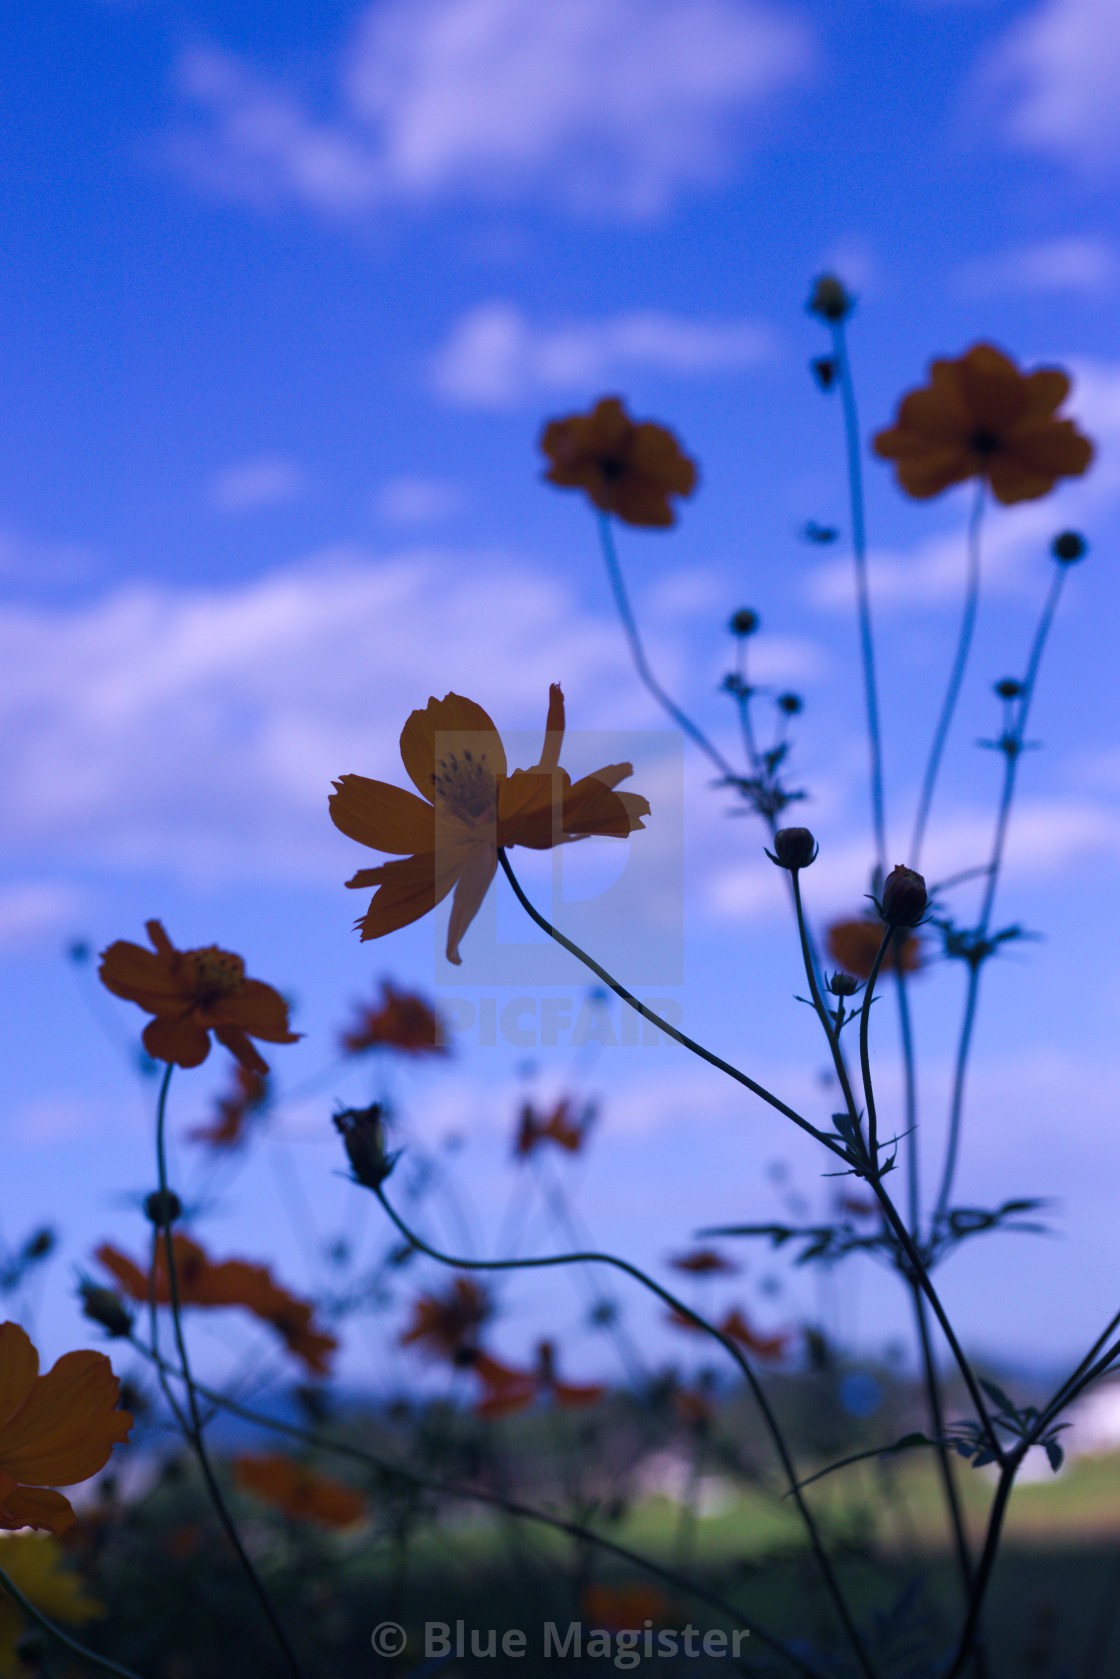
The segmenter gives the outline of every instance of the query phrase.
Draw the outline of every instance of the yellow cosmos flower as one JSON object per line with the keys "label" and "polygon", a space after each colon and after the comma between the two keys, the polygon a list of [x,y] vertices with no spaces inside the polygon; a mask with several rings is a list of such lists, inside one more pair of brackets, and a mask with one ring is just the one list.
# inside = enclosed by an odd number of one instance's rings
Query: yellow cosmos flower
{"label": "yellow cosmos flower", "polygon": [[504,746],[492,720],[481,705],[452,693],[410,714],[399,742],[404,768],[423,797],[389,784],[356,775],[342,776],[330,801],[331,820],[349,837],[373,849],[398,855],[401,859],[357,872],[346,884],[352,888],[378,887],[367,914],[357,923],[363,940],[380,937],[423,917],[454,888],[447,944],[447,960],[460,964],[459,944],[480,906],[497,869],[497,849],[518,845],[540,850],[591,835],[625,837],[642,826],[650,807],[643,796],[613,791],[633,770],[629,763],[606,766],[575,782],[558,766],[565,725],[564,699],[559,685],[551,687],[542,757],[531,769],[508,772]]}
{"label": "yellow cosmos flower", "polygon": [[[55,1623],[77,1625],[105,1615],[103,1606],[86,1593],[81,1577],[65,1566],[64,1553],[57,1540],[50,1536],[26,1533],[0,1535],[0,1565],[16,1586],[34,1606]],[[12,1599],[0,1590],[0,1679],[21,1679],[30,1672],[17,1651],[18,1640],[26,1629],[24,1613]]]}
{"label": "yellow cosmos flower", "polygon": [[1094,448],[1069,419],[1059,419],[1056,413],[1070,392],[1070,378],[1058,368],[1042,368],[1025,375],[1007,356],[989,344],[979,343],[959,358],[932,361],[929,386],[908,393],[901,401],[895,425],[874,437],[875,453],[895,462],[900,487],[913,498],[926,499],[975,476],[986,479],[996,500],[1006,505],[1039,498],[1051,491],[1059,477],[1083,475],[1093,459]]}

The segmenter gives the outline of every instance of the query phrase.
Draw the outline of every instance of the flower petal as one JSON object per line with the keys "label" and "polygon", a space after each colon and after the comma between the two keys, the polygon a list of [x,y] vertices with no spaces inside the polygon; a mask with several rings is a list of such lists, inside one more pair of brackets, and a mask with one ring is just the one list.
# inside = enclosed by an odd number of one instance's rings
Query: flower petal
{"label": "flower petal", "polygon": [[549,692],[549,700],[544,739],[540,759],[534,768],[539,771],[550,771],[558,769],[565,729],[565,709],[562,689],[559,684],[551,684]]}
{"label": "flower petal", "polygon": [[75,1513],[69,1502],[61,1493],[40,1487],[19,1487],[0,1501],[0,1527],[15,1529],[27,1527],[50,1531],[56,1535],[63,1535],[73,1526],[76,1519]]}
{"label": "flower petal", "polygon": [[148,1277],[133,1261],[110,1244],[104,1243],[95,1250],[94,1257],[115,1279],[130,1299],[145,1303],[148,1299]]}
{"label": "flower petal", "polygon": [[357,775],[345,775],[333,784],[337,791],[328,799],[332,822],[347,836],[371,848],[393,854],[406,855],[431,848],[434,814],[432,806],[401,787]]}
{"label": "flower petal", "polygon": [[134,1421],[130,1414],[116,1409],[121,1387],[108,1358],[93,1350],[80,1350],[63,1355],[47,1375],[39,1378],[26,1404],[0,1435],[0,1465],[24,1485],[68,1485],[88,1479],[107,1463],[113,1445],[126,1439]]}
{"label": "flower petal", "polygon": [[133,943],[121,940],[113,943],[102,953],[99,972],[102,983],[115,994],[127,1000],[138,1002],[152,1013],[160,1002],[172,1002],[183,995],[182,985],[162,956]]}
{"label": "flower petal", "polygon": [[39,1372],[39,1360],[37,1351],[25,1331],[18,1325],[10,1321],[0,1324],[0,1430],[23,1407],[32,1391]]}
{"label": "flower petal", "polygon": [[254,1037],[276,1043],[295,1043],[302,1035],[292,1033],[289,1027],[287,1002],[275,988],[261,981],[249,979],[213,1006],[199,1014],[200,1023],[209,1026],[230,1026],[241,1030]]}
{"label": "flower petal", "polygon": [[358,923],[363,941],[385,935],[423,917],[448,893],[458,877],[466,851],[438,853],[430,852],[388,863],[368,872],[371,884],[375,879],[378,889],[365,916]]}
{"label": "flower petal", "polygon": [[214,1034],[220,1043],[234,1055],[240,1066],[248,1072],[267,1076],[270,1069],[243,1030],[238,1027],[226,1025],[214,1027]]}
{"label": "flower petal", "polygon": [[192,1010],[178,1017],[161,1016],[150,1021],[142,1035],[143,1044],[149,1055],[158,1060],[188,1068],[200,1065],[210,1053],[210,1040],[208,1032],[197,1023]]}
{"label": "flower petal", "polygon": [[632,793],[617,793],[597,778],[589,775],[573,785],[563,807],[563,827],[565,834],[582,836],[595,834],[607,837],[625,837],[635,830],[644,827],[641,818],[650,813],[648,801],[642,796]]}
{"label": "flower petal", "polygon": [[497,848],[490,844],[481,844],[472,850],[459,875],[449,921],[446,952],[448,961],[460,966],[459,943],[484,900],[497,868]]}
{"label": "flower petal", "polygon": [[[434,797],[434,779],[437,755],[437,734],[446,737],[458,734],[467,737],[460,743],[480,757],[484,753],[495,776],[505,776],[507,769],[505,752],[493,721],[479,704],[450,692],[442,700],[430,699],[426,708],[412,712],[402,731],[400,742],[402,761],[408,774],[421,793],[430,800]],[[439,757],[456,748],[456,744],[445,738],[439,744]]]}

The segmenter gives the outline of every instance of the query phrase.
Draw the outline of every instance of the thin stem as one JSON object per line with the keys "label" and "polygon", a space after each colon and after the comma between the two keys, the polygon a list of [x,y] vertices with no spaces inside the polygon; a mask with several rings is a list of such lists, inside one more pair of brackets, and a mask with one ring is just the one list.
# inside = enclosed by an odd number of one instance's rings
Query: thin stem
{"label": "thin stem", "polygon": [[887,864],[887,852],[882,748],[867,562],[861,443],[855,394],[848,353],[844,320],[832,322],[834,358],[837,369],[843,410],[860,641],[871,763],[870,769],[873,825],[878,862],[885,875]]}
{"label": "thin stem", "polygon": [[167,1215],[169,1191],[166,1161],[166,1116],[167,1096],[174,1064],[169,1062],[161,1086],[157,1110],[156,1147],[171,1314],[182,1379],[186,1391],[189,1417],[187,1437],[196,1457],[216,1513],[268,1621],[294,1679],[306,1679],[266,1589],[244,1547],[233,1519],[225,1503],[205,1446],[202,1423],[182,1325],[176,1260],[170,1219]]}
{"label": "thin stem", "polygon": [[972,1589],[973,1570],[959,1498],[948,1448],[944,1445],[945,1422],[938,1374],[931,1341],[923,1296],[915,1280],[911,1278],[910,1286],[922,1358],[923,1373],[932,1433],[934,1437],[945,1499],[950,1519],[958,1565],[966,1598]]}
{"label": "thin stem", "polygon": [[499,847],[496,855],[521,906],[540,928],[593,972],[626,1003],[668,1036],[751,1091],[841,1158],[845,1158],[842,1149],[826,1135],[764,1087],[668,1023],[626,989],[601,965],[546,920],[527,898],[516,877],[504,849]]}
{"label": "thin stem", "polygon": [[57,1640],[73,1654],[92,1665],[121,1679],[139,1679],[135,1673],[83,1645],[62,1630],[28,1599],[3,1568],[0,1568],[0,1585],[25,1614],[44,1631]]}
{"label": "thin stem", "polygon": [[896,938],[894,951],[896,988],[904,1075],[905,1128],[907,1140],[907,1166],[908,1212],[911,1231],[916,1241],[920,1234],[920,1196],[917,1105],[917,1072],[907,982],[902,959],[902,941]]}
{"label": "thin stem", "polygon": [[944,1679],[956,1679],[975,1651],[985,1597],[998,1551],[1003,1522],[1021,1457],[1017,1452],[1005,1460],[1001,1468],[1000,1479],[991,1509],[985,1543],[974,1579],[967,1613],[954,1661]]}
{"label": "thin stem", "polygon": [[885,932],[866,984],[864,998],[860,1014],[859,1044],[861,1068],[868,1125],[868,1151],[873,1170],[878,1174],[878,1127],[869,1054],[869,1027],[870,1011],[875,986],[884,960],[894,936],[894,929],[888,928]]}
{"label": "thin stem", "polygon": [[933,1220],[935,1230],[947,1211],[958,1157],[966,1078],[977,1008],[981,966],[975,961],[970,966],[963,1017],[955,1064],[945,1162]]}
{"label": "thin stem", "polygon": [[725,778],[733,782],[739,779],[733,767],[702,731],[672,699],[662,687],[653,674],[648,663],[619,563],[609,513],[600,513],[598,522],[602,550],[617,609],[619,613],[638,675],[650,693],[673,720],[700,748]]}
{"label": "thin stem", "polygon": [[820,992],[800,889],[799,870],[789,871],[798,924],[804,966],[814,1008],[826,1034],[834,1066],[849,1113],[859,1135],[859,1116],[840,1042],[839,1028],[834,1026]]}
{"label": "thin stem", "polygon": [[[196,1391],[209,1402],[250,1423],[343,1458],[372,1467],[381,1473],[407,1482],[418,1488],[487,1505],[522,1519],[533,1521],[586,1543],[590,1543],[654,1575],[679,1590],[706,1603],[739,1624],[809,1679],[824,1679],[822,1674],[778,1641],[728,1600],[657,1562],[570,1521],[486,1489],[456,1485],[418,1474],[347,1442],[337,1440],[255,1410],[196,1382]],[[151,1351],[136,1339],[132,1344],[146,1357],[153,1358]]]}
{"label": "thin stem", "polygon": [[964,605],[956,650],[944,699],[932,741],[921,790],[911,846],[911,866],[918,870],[921,852],[940,765],[962,684],[976,620],[980,583],[980,536],[985,500],[985,478],[979,476],[968,528],[968,567]]}
{"label": "thin stem", "polygon": [[575,1264],[604,1263],[633,1278],[670,1308],[716,1340],[735,1362],[748,1384],[768,1430],[811,1545],[820,1574],[866,1679],[874,1679],[874,1672],[823,1545],[815,1520],[803,1496],[793,1460],[776,1416],[753,1369],[738,1345],[708,1320],[630,1262],[615,1255],[594,1251],[506,1260],[473,1260],[449,1255],[429,1245],[406,1224],[387,1199],[382,1186],[373,1191],[396,1228],[419,1251],[445,1265],[460,1269],[494,1271],[550,1268]]}

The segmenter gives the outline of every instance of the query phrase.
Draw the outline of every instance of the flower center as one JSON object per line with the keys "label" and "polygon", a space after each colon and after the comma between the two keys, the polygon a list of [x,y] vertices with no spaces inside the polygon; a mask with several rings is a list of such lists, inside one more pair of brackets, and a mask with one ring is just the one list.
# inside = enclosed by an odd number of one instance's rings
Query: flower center
{"label": "flower center", "polygon": [[183,952],[183,964],[189,989],[196,1002],[205,1005],[211,1005],[239,989],[245,981],[244,961],[238,956],[214,946]]}
{"label": "flower center", "polygon": [[1003,446],[1003,440],[994,432],[981,426],[972,435],[969,441],[970,450],[983,457],[988,457],[998,452]]}
{"label": "flower center", "polygon": [[438,760],[434,780],[435,801],[444,808],[445,813],[464,823],[473,824],[485,817],[496,820],[496,778],[484,752],[476,756],[466,748],[461,755],[451,754]]}
{"label": "flower center", "polygon": [[627,462],[621,458],[612,456],[604,456],[599,458],[598,465],[603,478],[609,483],[616,483],[627,474],[629,467]]}

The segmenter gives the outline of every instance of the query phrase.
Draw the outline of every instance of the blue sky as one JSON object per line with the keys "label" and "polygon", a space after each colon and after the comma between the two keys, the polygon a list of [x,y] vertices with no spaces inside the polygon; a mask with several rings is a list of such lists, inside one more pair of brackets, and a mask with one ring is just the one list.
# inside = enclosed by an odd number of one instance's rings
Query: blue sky
{"label": "blue sky", "polygon": [[[1022,668],[1059,528],[1084,527],[1093,553],[1072,576],[1043,674],[1002,901],[1004,916],[1045,933],[990,971],[959,1192],[967,1203],[1052,1193],[1062,1241],[989,1243],[945,1273],[973,1344],[1045,1358],[1089,1336],[1119,1290],[1115,944],[1120,785],[1114,666],[1120,485],[1120,362],[1116,342],[1120,20],[1108,0],[892,0],[838,7],[718,0],[386,0],[293,7],[64,0],[48,14],[10,7],[1,21],[5,122],[0,499],[0,662],[6,1167],[0,1217],[9,1240],[49,1217],[67,1244],[46,1291],[44,1339],[73,1345],[69,1268],[105,1233],[138,1250],[143,1225],[115,1196],[151,1186],[149,1107],[60,952],[77,935],[99,947],[159,914],[179,944],[226,943],[296,999],[305,1042],[275,1062],[290,1085],[331,1061],[338,1023],[380,975],[505,1003],[521,992],[447,969],[431,921],[374,947],[352,935],[354,849],[325,820],[328,783],[345,770],[398,779],[396,739],[407,712],[451,687],[483,702],[504,731],[540,728],[550,680],[565,683],[575,768],[598,764],[596,731],[630,731],[639,788],[667,813],[640,842],[676,881],[683,819],[683,984],[667,985],[690,1029],[781,1090],[828,1111],[781,889],[752,824],[732,819],[688,749],[682,760],[628,666],[584,504],[541,485],[535,441],[543,420],[611,391],[674,427],[701,464],[702,486],[672,534],[622,532],[619,546],[656,665],[675,692],[729,745],[727,613],[749,603],[764,623],[751,652],[758,681],[804,694],[794,763],[823,852],[806,884],[817,920],[859,908],[871,865],[838,412],[806,371],[827,340],[803,307],[813,275],[835,266],[860,297],[851,338],[865,433],[884,423],[931,358],[990,338],[1027,364],[1057,361],[1076,377],[1069,410],[1100,445],[1093,473],[1042,502],[989,518],[981,624],[930,841],[933,873],[975,862],[987,836],[997,765],[971,744],[999,727],[990,682]],[[488,1047],[464,1031],[455,1071],[405,1079],[401,1106],[429,1145],[454,1133],[485,1246],[510,1180],[504,1150],[526,1059],[542,1092],[571,1082],[602,1097],[604,1117],[580,1192],[594,1234],[658,1262],[700,1224],[775,1213],[770,1163],[787,1159],[814,1207],[827,1198],[819,1159],[677,1050]],[[883,680],[893,845],[901,849],[959,609],[966,491],[918,507],[868,460],[872,566]],[[201,1228],[217,1251],[269,1255],[296,1287],[321,1280],[321,1260],[292,1242],[272,1147],[290,1149],[326,1240],[348,1218],[325,1095],[291,1107]],[[919,981],[925,1147],[935,1156],[962,976],[938,967]],[[843,1281],[842,1333],[876,1347],[904,1324],[880,1280]],[[801,1295],[758,1297],[769,1263],[754,1255],[740,1290],[764,1320],[796,1315]],[[225,1073],[216,1057],[176,1091],[177,1122],[197,1117]],[[531,1337],[531,1289],[504,1332],[512,1355]],[[799,538],[810,517],[842,531],[827,551]],[[893,1091],[891,1021],[883,1013],[883,1077]],[[117,1032],[137,1029],[137,1011],[110,1004]],[[499,903],[498,937],[524,937]]]}

